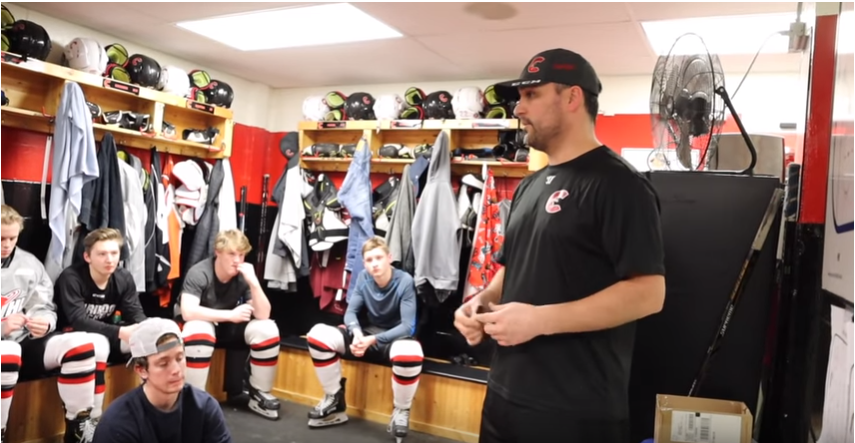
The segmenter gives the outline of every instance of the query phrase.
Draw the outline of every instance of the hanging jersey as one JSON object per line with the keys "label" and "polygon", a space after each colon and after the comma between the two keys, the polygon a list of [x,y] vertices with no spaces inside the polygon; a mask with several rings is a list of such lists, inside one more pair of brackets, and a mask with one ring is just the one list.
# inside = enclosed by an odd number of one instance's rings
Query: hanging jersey
{"label": "hanging jersey", "polygon": [[[57,318],[55,305],[53,301],[53,285],[43,265],[33,254],[16,247],[8,259],[4,260],[0,274],[0,288],[2,307],[2,316],[3,322],[9,316],[20,313],[30,316],[38,316],[49,319],[50,326],[48,333],[55,330]],[[23,341],[29,334],[26,328],[22,328],[2,338],[19,342]]]}
{"label": "hanging jersey", "polygon": [[494,256],[500,249],[504,240],[504,231],[500,214],[501,204],[498,200],[493,172],[488,169],[483,191],[482,206],[478,220],[472,248],[472,252],[463,296],[464,302],[479,292],[484,290],[497,272],[501,269],[501,265],[497,263]]}

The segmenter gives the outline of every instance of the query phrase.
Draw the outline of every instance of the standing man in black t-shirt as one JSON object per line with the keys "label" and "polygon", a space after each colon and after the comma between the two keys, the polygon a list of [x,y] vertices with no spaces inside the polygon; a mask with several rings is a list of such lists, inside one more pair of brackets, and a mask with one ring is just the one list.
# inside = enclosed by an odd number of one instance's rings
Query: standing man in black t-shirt
{"label": "standing man in black t-shirt", "polygon": [[187,353],[187,382],[201,390],[206,390],[208,373],[216,342],[228,348],[226,368],[226,390],[231,402],[243,402],[242,387],[243,377],[235,375],[229,360],[234,360],[233,350],[239,351],[249,348],[249,370],[247,387],[249,391],[248,405],[251,410],[266,418],[278,420],[279,401],[270,394],[277,369],[280,341],[278,325],[270,318],[270,303],[256,275],[252,264],[244,262],[245,256],[251,249],[249,241],[241,231],[233,229],[218,233],[215,242],[215,255],[192,266],[185,276],[180,297],[180,315],[185,323],[182,331]]}
{"label": "standing man in black t-shirt", "polygon": [[102,413],[105,390],[105,374],[107,361],[120,361],[129,354],[128,339],[139,323],[146,319],[132,275],[128,270],[120,267],[120,255],[124,240],[120,231],[112,228],[101,228],[91,232],[83,238],[85,263],[70,265],[58,276],[55,285],[55,297],[59,303],[58,329],[62,331],[80,331],[93,333],[96,364],[95,389],[95,405],[91,415],[96,424]]}
{"label": "standing man in black t-shirt", "polygon": [[491,366],[487,393],[483,407],[480,442],[629,443],[628,389],[636,320],[661,311],[665,297],[664,258],[657,194],[648,181],[620,156],[597,140],[594,130],[601,84],[592,66],[580,55],[561,48],[536,54],[523,69],[521,79],[498,85],[499,94],[520,97],[515,112],[526,132],[527,144],[546,153],[549,165],[525,178],[515,191],[503,246],[496,259],[503,266],[486,289],[458,309],[454,323],[471,345],[479,343],[486,333],[499,344]]}

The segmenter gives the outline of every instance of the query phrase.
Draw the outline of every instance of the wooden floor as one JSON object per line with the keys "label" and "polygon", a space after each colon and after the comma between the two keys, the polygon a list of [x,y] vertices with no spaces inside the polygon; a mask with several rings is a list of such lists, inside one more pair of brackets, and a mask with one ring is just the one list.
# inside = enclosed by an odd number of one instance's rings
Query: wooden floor
{"label": "wooden floor", "polygon": [[[482,405],[486,392],[486,385],[427,374],[422,374],[410,417],[410,429],[455,440],[474,443],[478,441]],[[393,406],[391,379],[391,368],[386,366],[342,360],[342,375],[347,378],[346,398],[349,415],[385,424],[389,422]],[[313,406],[322,398],[323,392],[316,375],[308,352],[284,347],[280,353],[277,377],[274,383],[273,394],[282,399]]]}

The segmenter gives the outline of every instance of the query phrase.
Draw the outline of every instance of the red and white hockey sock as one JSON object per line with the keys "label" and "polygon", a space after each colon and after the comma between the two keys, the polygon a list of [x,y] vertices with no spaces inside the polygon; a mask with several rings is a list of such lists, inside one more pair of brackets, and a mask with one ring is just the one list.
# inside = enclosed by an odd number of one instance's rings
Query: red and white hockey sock
{"label": "red and white hockey sock", "polygon": [[323,324],[317,324],[307,334],[308,347],[318,379],[322,386],[325,393],[329,395],[333,395],[338,392],[342,375],[340,357],[344,353],[345,347],[344,338],[341,332],[335,327]]}
{"label": "red and white hockey sock", "polygon": [[390,350],[390,358],[392,365],[392,384],[394,403],[394,407],[402,409],[410,409],[418,387],[420,375],[422,370],[423,356],[423,351],[419,342],[409,339],[401,339],[392,343]]}
{"label": "red and white hockey sock", "polygon": [[2,415],[2,429],[6,429],[10,409],[14,393],[14,389],[17,383],[21,364],[21,347],[17,342],[5,340],[0,343],[0,354],[2,354],[0,362],[0,387],[2,387],[2,393],[0,397],[2,401],[0,405],[0,415]]}
{"label": "red and white hockey sock", "polygon": [[214,347],[216,343],[215,328],[212,323],[204,321],[189,321],[184,324],[182,332],[185,347],[186,365],[185,379],[187,383],[201,390],[206,391],[207,379],[211,361],[214,351]]}
{"label": "red and white hockey sock", "polygon": [[[59,395],[66,409],[66,418],[74,420],[80,412],[90,410],[94,406],[96,364],[94,346],[91,341],[80,344],[80,340],[68,340],[67,342],[72,345],[67,351],[62,354],[60,374],[58,378],[58,389]],[[49,343],[47,350],[51,348]],[[55,339],[51,341],[60,341]]]}
{"label": "red and white hockey sock", "polygon": [[274,320],[253,320],[249,322],[245,330],[245,339],[250,348],[250,384],[256,389],[262,392],[270,392],[275,378],[280,348],[280,338],[278,328]]}
{"label": "red and white hockey sock", "polygon": [[110,351],[110,344],[106,337],[100,334],[89,334],[93,341],[95,352],[96,365],[95,380],[94,403],[93,409],[91,413],[91,418],[98,418],[102,415],[105,389],[105,374],[107,365],[107,361]]}

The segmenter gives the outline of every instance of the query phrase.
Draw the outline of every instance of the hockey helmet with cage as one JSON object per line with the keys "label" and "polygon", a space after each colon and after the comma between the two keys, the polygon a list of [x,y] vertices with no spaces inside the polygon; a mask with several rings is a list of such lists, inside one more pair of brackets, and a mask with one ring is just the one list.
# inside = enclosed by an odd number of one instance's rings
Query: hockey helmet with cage
{"label": "hockey helmet with cage", "polygon": [[454,119],[455,117],[452,105],[452,95],[446,91],[442,90],[431,93],[425,98],[422,105],[424,109],[426,119]]}
{"label": "hockey helmet with cage", "polygon": [[81,37],[77,37],[70,41],[64,48],[63,54],[66,65],[72,69],[97,75],[102,75],[105,71],[109,60],[106,52],[102,46],[95,40],[91,38]]}
{"label": "hockey helmet with cage", "polygon": [[26,20],[17,20],[10,28],[3,31],[9,40],[9,51],[25,58],[32,58],[44,61],[48,58],[52,48],[52,43],[50,37],[45,29],[41,26],[33,22]]}
{"label": "hockey helmet with cage", "polygon": [[347,97],[344,108],[347,120],[375,120],[374,108],[375,100],[371,94],[363,92],[357,92]]}
{"label": "hockey helmet with cage", "polygon": [[459,88],[454,95],[451,102],[454,115],[456,119],[475,119],[480,118],[484,108],[484,98],[483,93],[479,87],[472,86]]}
{"label": "hockey helmet with cage", "polygon": [[143,87],[155,89],[158,85],[160,80],[161,68],[157,61],[150,57],[142,54],[135,54],[129,57],[126,68],[129,74],[132,83],[136,84]]}

